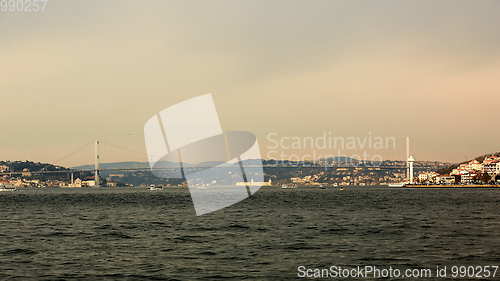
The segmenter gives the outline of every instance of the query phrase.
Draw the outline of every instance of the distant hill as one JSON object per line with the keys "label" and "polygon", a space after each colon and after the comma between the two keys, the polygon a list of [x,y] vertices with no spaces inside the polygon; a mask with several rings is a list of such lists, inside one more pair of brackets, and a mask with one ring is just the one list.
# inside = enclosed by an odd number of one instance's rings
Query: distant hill
{"label": "distant hill", "polygon": [[[100,169],[117,169],[121,168],[123,169],[146,168],[150,168],[149,162],[114,162],[112,163],[101,163],[99,166]],[[194,164],[183,163],[183,166],[188,167],[212,166],[219,165],[225,162],[213,161],[208,161],[210,162],[205,162]],[[177,167],[178,163],[174,162],[164,161],[159,161],[161,167]],[[83,165],[79,166],[71,167],[73,169],[80,170],[84,170],[93,169],[96,167],[92,164],[90,165]]]}
{"label": "distant hill", "polygon": [[360,160],[345,156],[340,156],[342,157],[332,157],[319,159],[319,161],[323,161],[339,163],[348,162],[357,162]]}
{"label": "distant hill", "polygon": [[[100,163],[99,168],[102,169],[107,169],[126,168],[148,168],[150,163],[146,162],[115,162],[113,163]],[[83,170],[94,169],[95,167],[93,164],[91,165],[85,165],[70,167],[73,169],[79,170]]]}
{"label": "distant hill", "polygon": [[0,166],[5,165],[9,167],[9,171],[12,172],[20,172],[24,170],[25,169],[32,172],[41,171],[57,171],[68,170],[68,168],[52,164],[46,163],[35,162],[27,160],[25,161],[0,161]]}

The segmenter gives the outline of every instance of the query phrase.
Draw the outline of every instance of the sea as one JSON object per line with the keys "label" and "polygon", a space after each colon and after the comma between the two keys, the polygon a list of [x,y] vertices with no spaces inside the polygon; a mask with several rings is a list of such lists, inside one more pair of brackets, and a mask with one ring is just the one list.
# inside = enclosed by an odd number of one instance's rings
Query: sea
{"label": "sea", "polygon": [[[130,188],[61,188],[23,189],[17,192],[0,192],[0,280],[287,280],[314,279],[314,273],[319,279],[402,280],[434,280],[438,279],[467,280],[491,280],[499,277],[500,272],[493,272],[500,264],[500,189],[422,189],[346,186],[342,192],[338,187],[325,189],[302,187],[295,189],[283,189],[279,187],[264,187],[247,199],[224,209],[201,216],[196,216],[188,189],[179,187],[153,191],[138,187]],[[363,269],[379,270],[379,275],[370,275]],[[432,276],[423,276],[424,269],[429,269]],[[356,275],[361,268],[362,276]],[[341,275],[350,271],[352,275]]]}

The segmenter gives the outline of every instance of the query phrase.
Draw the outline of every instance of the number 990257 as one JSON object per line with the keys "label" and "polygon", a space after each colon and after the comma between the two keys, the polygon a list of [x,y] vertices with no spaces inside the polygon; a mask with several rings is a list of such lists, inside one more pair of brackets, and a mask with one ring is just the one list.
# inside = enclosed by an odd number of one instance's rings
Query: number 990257
{"label": "number 990257", "polygon": [[4,12],[6,11],[15,12],[13,11],[24,12],[31,12],[44,11],[45,5],[46,5],[48,0],[1,0],[0,3],[0,11]]}
{"label": "number 990257", "polygon": [[452,277],[461,277],[478,278],[482,278],[495,277],[497,272],[498,266],[475,266],[477,267],[471,266],[453,266],[451,269],[452,273]]}

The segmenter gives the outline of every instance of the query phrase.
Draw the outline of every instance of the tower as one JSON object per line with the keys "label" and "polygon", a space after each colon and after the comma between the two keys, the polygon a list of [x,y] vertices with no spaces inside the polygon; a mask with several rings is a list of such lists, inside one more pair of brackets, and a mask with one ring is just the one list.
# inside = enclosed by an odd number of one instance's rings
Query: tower
{"label": "tower", "polygon": [[413,164],[415,161],[415,160],[411,154],[410,156],[407,160],[407,161],[409,168],[409,176],[410,184],[413,184]]}
{"label": "tower", "polygon": [[97,140],[95,140],[95,187],[99,187],[100,183],[99,182],[99,141]]}
{"label": "tower", "polygon": [[[407,137],[406,140],[406,159],[408,160],[410,156],[409,151],[409,137]],[[407,160],[406,178],[408,179],[410,178],[409,163]]]}

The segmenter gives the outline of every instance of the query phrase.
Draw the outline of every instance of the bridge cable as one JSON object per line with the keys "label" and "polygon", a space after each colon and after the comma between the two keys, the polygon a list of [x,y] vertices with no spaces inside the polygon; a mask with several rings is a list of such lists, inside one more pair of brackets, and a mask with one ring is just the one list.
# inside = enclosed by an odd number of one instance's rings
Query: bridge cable
{"label": "bridge cable", "polygon": [[425,147],[434,151],[451,159],[452,159],[458,163],[459,161],[460,163],[460,161],[439,151],[432,148],[418,141],[413,138],[409,138],[412,140],[416,142]]}
{"label": "bridge cable", "polygon": [[137,151],[122,147],[115,145],[102,141],[99,141],[102,143],[118,148],[132,152],[142,154],[147,156],[147,153]]}
{"label": "bridge cable", "polygon": [[[65,159],[82,150],[88,146],[93,144],[96,142],[94,141],[93,141],[89,143],[75,151],[54,162],[54,164],[55,164]],[[50,164],[48,165],[53,165],[51,164]]]}

